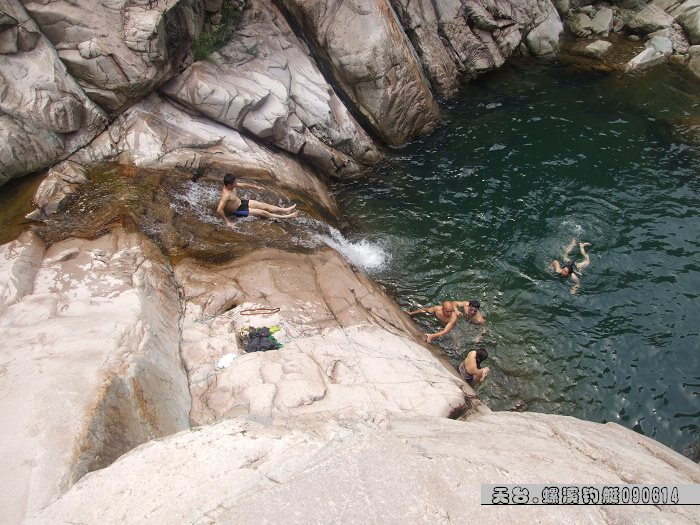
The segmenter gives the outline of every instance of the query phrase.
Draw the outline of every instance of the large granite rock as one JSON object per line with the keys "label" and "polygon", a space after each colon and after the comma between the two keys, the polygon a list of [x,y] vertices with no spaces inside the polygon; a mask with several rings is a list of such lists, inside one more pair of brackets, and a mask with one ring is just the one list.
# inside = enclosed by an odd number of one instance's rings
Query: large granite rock
{"label": "large granite rock", "polygon": [[441,0],[436,2],[429,0],[391,0],[393,5],[410,39],[422,60],[422,65],[435,91],[439,94],[450,96],[456,89],[458,80],[468,80],[501,66],[523,43],[534,56],[550,55],[558,50],[558,43],[563,27],[559,14],[551,1],[538,2],[534,1],[516,2]]}
{"label": "large granite rock", "polygon": [[183,69],[191,59],[190,48],[202,25],[203,11],[200,0],[102,0],[90,2],[22,0],[28,12],[55,46],[61,59],[91,99],[114,116],[152,91]]}
{"label": "large granite rock", "polygon": [[26,513],[42,509],[58,492],[65,491],[88,471],[102,468],[139,444],[189,428],[190,399],[186,375],[180,361],[178,324],[180,305],[174,280],[156,248],[143,236],[116,231],[93,241],[69,240],[52,245],[44,254],[43,243],[30,233],[0,249],[0,288],[3,300],[0,316],[0,330],[4,341],[0,348],[0,367],[3,379],[0,383],[0,486],[0,502],[3,523],[18,523]]}
{"label": "large granite rock", "polygon": [[1,0],[0,5],[0,186],[13,178],[44,169],[65,158],[94,138],[106,125],[106,116],[85,94],[80,87],[67,72],[52,46],[17,0]]}
{"label": "large granite rock", "polygon": [[587,505],[481,506],[481,484],[620,484],[645,483],[700,484],[700,466],[656,442],[613,423],[602,425],[554,415],[490,413],[463,422],[427,416],[372,412],[359,416],[333,412],[287,418],[239,416],[143,445],[105,469],[90,474],[45,509],[28,517],[25,524],[64,523],[140,524],[163,523],[195,524],[214,523],[469,523],[616,524],[644,523],[692,525],[700,521],[700,507],[690,505],[641,506]]}
{"label": "large granite rock", "polygon": [[417,53],[424,72],[429,81],[434,92],[441,97],[454,97],[458,92],[460,81],[464,78],[458,67],[458,62],[454,59],[448,42],[441,36],[443,23],[436,10],[434,2],[427,0],[392,0],[392,4],[408,37]]}
{"label": "large granite rock", "polygon": [[256,1],[245,10],[244,18],[238,26],[237,35],[221,52],[216,60],[197,62],[162,88],[162,92],[175,99],[232,128],[271,143],[297,156],[330,175],[341,175],[356,172],[359,168],[357,164],[372,164],[379,160],[380,156],[372,141],[354,119],[321,74],[277,9],[269,3]]}
{"label": "large granite rock", "polygon": [[282,0],[281,2],[312,44],[316,53],[355,112],[373,132],[389,145],[400,145],[415,136],[432,130],[440,121],[440,113],[411,44],[402,29],[388,0],[352,0],[328,3],[321,0]]}
{"label": "large granite rock", "polygon": [[[190,259],[180,262],[174,269],[186,300],[182,340],[182,356],[188,371],[193,399],[192,424],[204,424],[235,414],[246,413],[264,416],[297,415],[311,412],[349,410],[360,412],[371,410],[387,410],[447,417],[456,412],[474,411],[483,406],[447,361],[438,359],[423,345],[415,342],[423,337],[406,315],[374,284],[350,268],[336,252],[329,249],[306,255],[267,249],[240,258],[224,266],[203,266]],[[239,334],[251,327],[276,326],[282,328],[273,335],[284,347],[266,352],[245,353]],[[226,368],[216,367],[227,354],[234,361]]]}

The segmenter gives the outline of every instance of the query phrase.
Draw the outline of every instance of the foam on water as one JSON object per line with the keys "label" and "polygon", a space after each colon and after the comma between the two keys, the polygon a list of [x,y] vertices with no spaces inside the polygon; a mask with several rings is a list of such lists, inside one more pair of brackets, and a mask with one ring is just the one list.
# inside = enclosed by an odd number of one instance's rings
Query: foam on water
{"label": "foam on water", "polygon": [[324,223],[310,219],[306,220],[316,222],[316,227],[312,233],[312,237],[318,241],[332,248],[342,255],[346,261],[368,272],[373,273],[385,269],[391,259],[389,254],[377,243],[364,239],[354,242],[344,237],[340,231]]}

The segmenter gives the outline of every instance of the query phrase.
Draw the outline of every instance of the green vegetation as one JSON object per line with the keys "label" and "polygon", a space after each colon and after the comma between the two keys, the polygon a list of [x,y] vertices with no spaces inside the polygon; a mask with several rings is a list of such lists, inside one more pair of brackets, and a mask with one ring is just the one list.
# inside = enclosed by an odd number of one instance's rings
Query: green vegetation
{"label": "green vegetation", "polygon": [[207,60],[212,53],[219,50],[235,37],[236,28],[242,14],[236,4],[231,0],[224,0],[221,9],[221,24],[212,27],[211,32],[207,33],[202,33],[195,41],[193,45],[194,60]]}

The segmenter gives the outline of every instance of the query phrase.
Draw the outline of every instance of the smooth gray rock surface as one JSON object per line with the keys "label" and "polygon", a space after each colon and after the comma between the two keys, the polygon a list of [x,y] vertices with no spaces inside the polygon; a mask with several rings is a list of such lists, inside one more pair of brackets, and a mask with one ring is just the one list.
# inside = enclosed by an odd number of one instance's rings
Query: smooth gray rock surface
{"label": "smooth gray rock surface", "polygon": [[387,0],[352,0],[328,3],[322,0],[282,0],[281,2],[301,28],[344,96],[352,105],[354,111],[373,132],[389,145],[400,145],[420,134],[431,131],[440,121],[440,113],[416,55]]}

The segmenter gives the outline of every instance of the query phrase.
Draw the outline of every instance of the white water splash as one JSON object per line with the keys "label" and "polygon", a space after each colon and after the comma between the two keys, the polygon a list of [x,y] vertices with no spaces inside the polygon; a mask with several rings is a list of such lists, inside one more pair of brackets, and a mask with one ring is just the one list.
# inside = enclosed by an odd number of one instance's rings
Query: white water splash
{"label": "white water splash", "polygon": [[368,272],[375,272],[385,269],[391,259],[389,254],[378,244],[365,239],[354,242],[347,239],[336,229],[326,224],[316,221],[318,224],[326,232],[320,232],[316,231],[312,233],[313,237],[332,248],[342,255],[345,260],[354,265]]}

